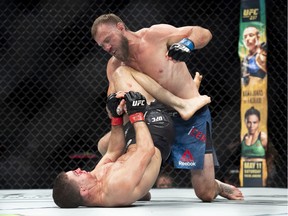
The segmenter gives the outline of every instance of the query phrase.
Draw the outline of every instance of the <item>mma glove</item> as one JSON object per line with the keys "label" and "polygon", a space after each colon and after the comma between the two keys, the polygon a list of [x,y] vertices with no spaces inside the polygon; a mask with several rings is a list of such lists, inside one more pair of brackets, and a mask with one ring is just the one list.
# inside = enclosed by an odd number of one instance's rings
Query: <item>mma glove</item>
{"label": "mma glove", "polygon": [[129,119],[132,124],[139,121],[143,121],[145,120],[144,115],[144,113],[146,109],[147,103],[146,99],[143,95],[138,92],[129,91],[129,92],[125,94],[124,98],[126,102],[126,104],[127,114],[129,115]]}
{"label": "mma glove", "polygon": [[116,97],[116,93],[112,93],[107,97],[107,101],[106,105],[108,113],[111,118],[111,125],[113,126],[122,125],[123,123],[123,114],[119,115],[117,112],[117,108],[121,101],[121,99]]}
{"label": "mma glove", "polygon": [[182,61],[186,62],[189,59],[192,52],[195,48],[193,41],[187,38],[185,38],[180,41],[180,42],[172,44],[169,49],[168,52],[168,56],[177,61]]}

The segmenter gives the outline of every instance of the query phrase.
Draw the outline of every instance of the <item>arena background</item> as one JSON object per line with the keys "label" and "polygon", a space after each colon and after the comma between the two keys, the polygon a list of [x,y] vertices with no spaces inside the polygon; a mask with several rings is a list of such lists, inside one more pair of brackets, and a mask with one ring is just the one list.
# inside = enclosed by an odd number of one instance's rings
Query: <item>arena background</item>
{"label": "arena background", "polygon": [[[132,1],[50,0],[5,0],[0,3],[1,30],[0,35],[1,48],[0,65],[1,70],[0,149],[1,172],[0,179],[1,189],[16,189],[51,188],[54,178],[60,171],[73,169],[79,166],[86,169],[92,169],[101,156],[97,151],[97,142],[110,128],[105,108],[107,82],[105,74],[105,68],[109,55],[96,46],[90,35],[90,28],[95,18],[103,13],[113,12],[122,17],[132,31],[158,23],[168,23],[176,26],[191,25],[199,25],[209,29],[213,34],[213,39],[205,48],[195,53],[188,64],[193,76],[196,70],[205,75],[199,92],[211,96],[212,102],[210,106],[213,119],[213,136],[221,167],[215,172],[218,179],[238,185],[238,176],[240,153],[240,64],[238,56],[238,46],[240,1],[228,0],[211,1],[206,0],[200,1],[142,1],[136,0]],[[269,167],[268,187],[287,187],[287,2],[283,0],[276,1],[266,0],[267,10],[268,66],[268,111],[269,158],[272,158]],[[173,170],[169,165],[163,170],[174,177],[174,187],[191,187],[189,171]]]}

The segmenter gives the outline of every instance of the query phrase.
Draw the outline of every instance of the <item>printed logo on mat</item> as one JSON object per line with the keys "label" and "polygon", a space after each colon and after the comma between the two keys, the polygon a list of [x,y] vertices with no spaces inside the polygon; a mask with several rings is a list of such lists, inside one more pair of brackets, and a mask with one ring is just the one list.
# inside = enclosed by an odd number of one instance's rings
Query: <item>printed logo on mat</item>
{"label": "printed logo on mat", "polygon": [[183,154],[179,161],[179,165],[184,166],[196,166],[196,162],[195,162],[193,157],[190,151],[187,149]]}

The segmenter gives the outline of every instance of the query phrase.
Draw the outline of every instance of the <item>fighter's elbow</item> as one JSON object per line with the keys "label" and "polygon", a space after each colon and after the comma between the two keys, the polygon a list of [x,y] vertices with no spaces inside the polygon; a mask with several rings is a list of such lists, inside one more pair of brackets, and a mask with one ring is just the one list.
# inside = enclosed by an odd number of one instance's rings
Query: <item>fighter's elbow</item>
{"label": "fighter's elbow", "polygon": [[208,36],[206,36],[209,43],[210,39],[211,41],[213,36],[210,30],[206,29],[206,34]]}
{"label": "fighter's elbow", "polygon": [[143,159],[144,157],[143,163],[145,160],[145,165],[148,161],[152,161],[151,160],[155,154],[155,147],[147,149],[143,156],[144,156]]}
{"label": "fighter's elbow", "polygon": [[213,36],[212,35],[211,31],[208,29],[203,28],[202,31],[201,38],[201,42],[203,45],[204,46],[211,41]]}
{"label": "fighter's elbow", "polygon": [[151,157],[155,154],[155,147],[153,143],[153,147],[152,145],[151,149],[149,149],[149,153]]}
{"label": "fighter's elbow", "polygon": [[195,31],[195,35],[197,35],[197,37],[195,39],[194,44],[195,42],[196,49],[200,49],[206,46],[212,39],[212,34],[210,30],[199,26],[198,26],[193,30]]}
{"label": "fighter's elbow", "polygon": [[154,143],[150,143],[142,149],[141,150],[146,156],[146,157],[150,158],[153,157],[154,153],[155,155],[155,150]]}

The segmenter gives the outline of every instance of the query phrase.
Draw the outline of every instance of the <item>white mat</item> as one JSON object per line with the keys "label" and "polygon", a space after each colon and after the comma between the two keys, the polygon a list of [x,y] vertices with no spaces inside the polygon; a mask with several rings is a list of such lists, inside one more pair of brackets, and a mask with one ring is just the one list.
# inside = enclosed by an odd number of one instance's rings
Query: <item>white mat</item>
{"label": "white mat", "polygon": [[98,207],[92,208],[83,207],[74,209],[60,209],[55,205],[51,196],[51,190],[0,190],[0,216],[79,216],[135,216],[221,216],[284,216],[288,215],[287,198],[288,189],[284,188],[241,188],[245,197],[245,201],[235,201],[229,200],[219,197],[212,203],[202,203],[195,195],[193,189],[151,189],[152,200],[148,202],[139,201],[135,203],[130,207],[112,208],[102,208]]}

